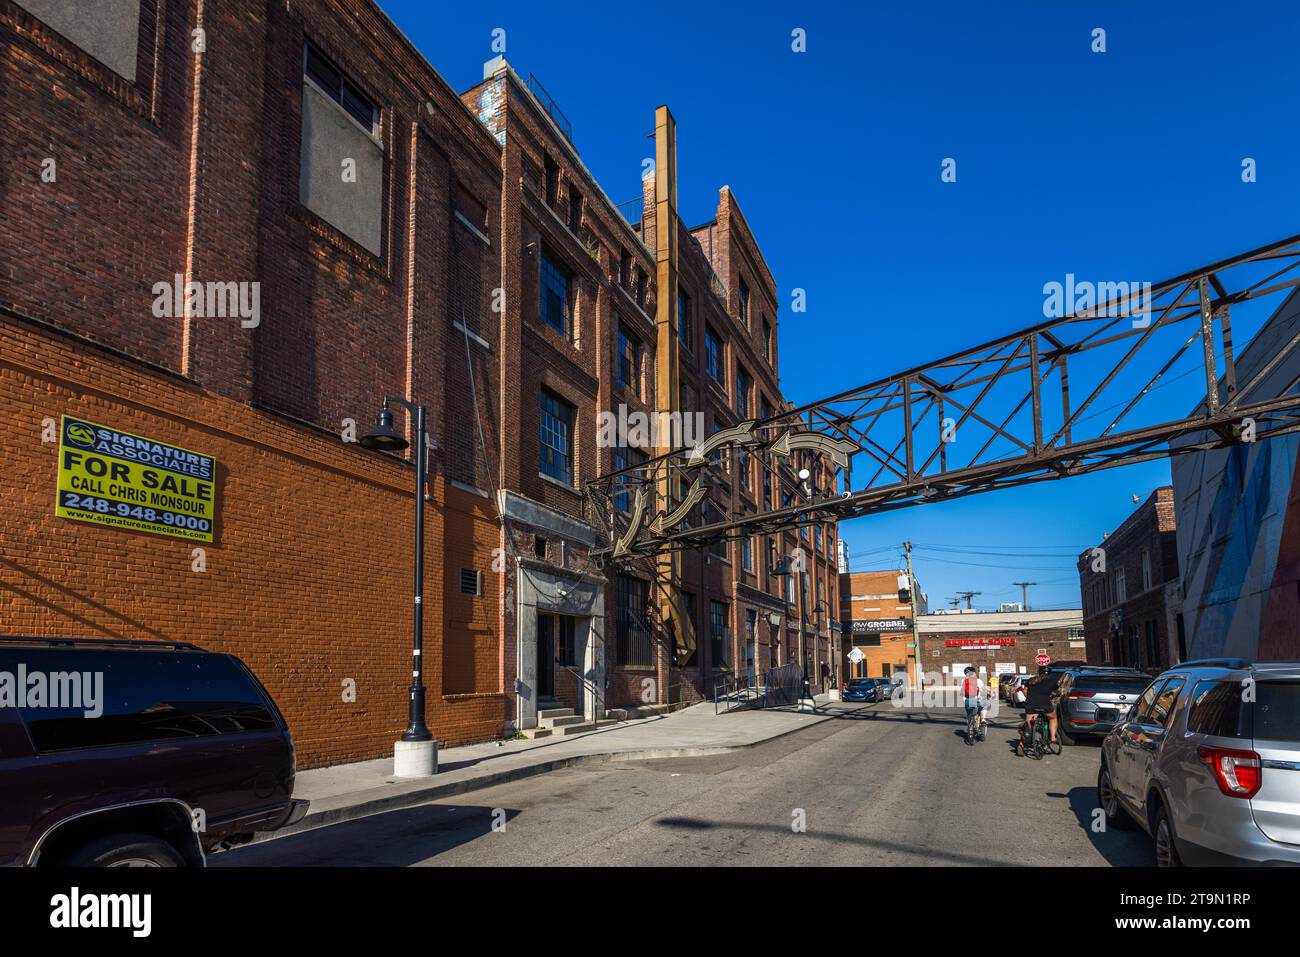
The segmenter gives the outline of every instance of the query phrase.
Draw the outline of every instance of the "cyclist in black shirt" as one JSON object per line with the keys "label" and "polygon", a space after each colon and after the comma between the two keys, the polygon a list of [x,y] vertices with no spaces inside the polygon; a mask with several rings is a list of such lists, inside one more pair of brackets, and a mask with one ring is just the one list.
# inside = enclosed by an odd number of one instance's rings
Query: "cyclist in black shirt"
{"label": "cyclist in black shirt", "polygon": [[1027,740],[1031,729],[1031,721],[1036,714],[1044,715],[1049,722],[1050,740],[1056,740],[1058,720],[1056,706],[1058,685],[1064,672],[1050,673],[1048,666],[1040,666],[1038,676],[1026,685],[1025,717],[1021,727],[1020,742],[1017,746],[1017,754],[1024,754],[1023,742]]}

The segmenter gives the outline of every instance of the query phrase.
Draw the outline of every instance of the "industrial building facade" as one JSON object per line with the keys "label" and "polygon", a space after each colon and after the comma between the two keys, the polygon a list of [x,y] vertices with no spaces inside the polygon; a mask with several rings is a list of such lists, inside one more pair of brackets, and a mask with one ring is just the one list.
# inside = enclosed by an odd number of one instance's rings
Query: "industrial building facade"
{"label": "industrial building facade", "polygon": [[[907,591],[908,574],[906,569],[886,570],[840,574],[840,602],[844,641],[844,673],[846,677],[890,677],[895,674],[904,675],[913,687],[915,680],[915,662],[912,597]],[[926,606],[921,604],[921,614],[926,614]]]}
{"label": "industrial building facade", "polygon": [[1116,530],[1079,556],[1080,587],[1089,661],[1158,672],[1187,657],[1181,610],[1177,540],[1173,487],[1165,486],[1155,490]]}
{"label": "industrial building facade", "polygon": [[945,686],[959,679],[967,666],[973,666],[980,675],[1034,673],[1039,663],[1066,661],[1094,663],[1087,655],[1082,616],[1080,609],[1046,609],[1029,611],[989,612],[959,610],[918,616],[917,625],[921,640],[921,658],[926,679]]}
{"label": "industrial building facade", "polygon": [[[733,194],[723,188],[714,221],[689,230],[676,219],[671,117],[660,108],[656,146],[672,162],[644,184],[647,214],[633,225],[611,204],[542,100],[503,60],[489,64],[482,85],[457,94],[368,0],[249,4],[228,0],[144,0],[116,5],[112,17],[75,16],[77,4],[0,0],[0,145],[13,164],[0,197],[7,228],[0,235],[0,401],[8,411],[0,579],[10,632],[184,641],[240,655],[265,683],[291,723],[302,768],[388,754],[403,725],[410,668],[413,463],[357,446],[387,395],[427,405],[433,447],[427,496],[424,677],[430,728],[444,745],[491,739],[534,722],[537,707],[562,701],[593,717],[609,708],[700,699],[721,679],[793,660],[802,624],[819,632],[807,656],[817,681],[831,674],[836,536],[834,524],[626,568],[598,567],[589,554],[608,539],[584,509],[583,483],[660,450],[626,436],[600,442],[601,412],[671,410],[705,415],[710,430],[787,408],[777,386],[777,287]],[[183,449],[215,462],[209,532],[160,526],[121,490],[80,477],[91,498],[63,489],[68,445],[82,435],[68,419],[138,448]],[[778,495],[751,466],[726,459],[712,508],[736,515]],[[801,548],[809,556],[806,600],[771,565]],[[95,507],[138,517],[95,522]],[[690,629],[664,610],[683,607]]]}

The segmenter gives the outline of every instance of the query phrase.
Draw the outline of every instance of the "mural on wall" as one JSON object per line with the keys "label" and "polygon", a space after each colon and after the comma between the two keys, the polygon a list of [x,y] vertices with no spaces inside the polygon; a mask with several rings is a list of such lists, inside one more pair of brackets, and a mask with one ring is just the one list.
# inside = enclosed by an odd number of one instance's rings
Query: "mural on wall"
{"label": "mural on wall", "polygon": [[[1296,483],[1300,452],[1300,436],[1288,435],[1254,443],[1190,454],[1172,459],[1179,560],[1183,596],[1182,613],[1188,659],[1222,656],[1269,659],[1300,658],[1300,489]],[[1236,364],[1238,382],[1249,382],[1257,370],[1265,369],[1300,326],[1300,294],[1292,293],[1253,339]],[[1291,352],[1250,392],[1250,398],[1283,395],[1300,385],[1300,352]]]}

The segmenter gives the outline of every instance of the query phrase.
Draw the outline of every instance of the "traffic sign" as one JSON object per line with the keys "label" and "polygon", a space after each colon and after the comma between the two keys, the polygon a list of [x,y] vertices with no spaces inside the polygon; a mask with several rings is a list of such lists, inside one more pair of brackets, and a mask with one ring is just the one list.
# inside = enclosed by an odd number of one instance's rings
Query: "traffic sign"
{"label": "traffic sign", "polygon": [[1050,664],[1050,657],[1045,653],[1041,653],[1036,656],[1036,664],[1040,666],[1045,666]]}

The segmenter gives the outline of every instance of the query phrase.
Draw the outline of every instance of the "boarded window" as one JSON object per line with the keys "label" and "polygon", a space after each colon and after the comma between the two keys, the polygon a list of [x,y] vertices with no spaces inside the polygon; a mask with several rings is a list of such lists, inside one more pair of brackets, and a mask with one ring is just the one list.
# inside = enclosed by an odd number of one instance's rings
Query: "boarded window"
{"label": "boarded window", "polygon": [[304,56],[304,69],[300,171],[300,200],[304,206],[376,256],[381,252],[384,155],[376,136],[379,109],[329,60],[308,44]]}
{"label": "boarded window", "polygon": [[56,32],[119,75],[129,80],[136,80],[137,57],[140,28],[140,0],[102,0],[93,4],[72,2],[65,0],[16,0],[17,5],[26,10]]}

